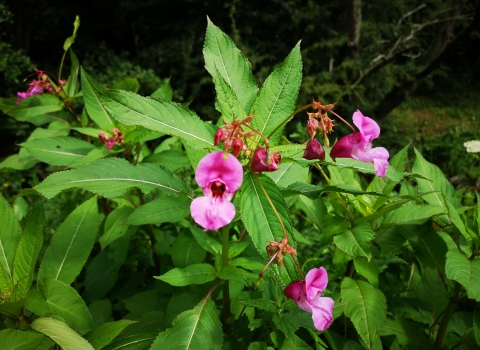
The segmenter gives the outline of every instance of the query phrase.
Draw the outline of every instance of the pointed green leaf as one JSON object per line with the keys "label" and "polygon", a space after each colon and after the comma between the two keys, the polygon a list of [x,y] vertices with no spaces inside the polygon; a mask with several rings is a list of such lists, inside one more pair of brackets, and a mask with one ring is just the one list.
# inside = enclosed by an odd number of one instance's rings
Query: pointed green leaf
{"label": "pointed green leaf", "polygon": [[19,330],[11,329],[5,329],[0,332],[0,342],[2,349],[9,350],[28,350],[37,349],[37,347],[43,340],[44,336],[36,332]]}
{"label": "pointed green leaf", "polygon": [[38,280],[45,278],[57,279],[67,284],[71,284],[80,272],[87,259],[94,244],[99,223],[97,204],[97,198],[93,197],[76,208],[61,225],[56,233],[52,238],[43,258],[38,275]]}
{"label": "pointed green leaf", "polygon": [[270,177],[277,186],[285,188],[289,186],[294,183],[301,181],[306,181],[308,174],[308,168],[302,166],[295,162],[284,162],[279,165],[279,169],[277,171],[265,173],[266,176]]}
{"label": "pointed green leaf", "polygon": [[191,310],[186,311],[180,314],[173,322],[173,327],[165,331],[160,333],[153,343],[150,350],[166,350],[173,349],[177,350],[182,349],[203,350],[221,349],[223,342],[223,334],[221,326],[214,302],[207,298],[204,299]]}
{"label": "pointed green leaf", "polygon": [[459,282],[467,291],[468,297],[480,302],[480,258],[476,257],[469,259],[458,249],[454,249],[447,252],[445,270],[447,278]]}
{"label": "pointed green leaf", "polygon": [[71,137],[58,136],[58,137],[47,138],[24,142],[20,146],[24,147],[29,153],[31,155],[41,161],[51,165],[62,166],[70,166],[78,162],[80,159],[85,158],[88,153],[95,148],[95,146],[85,141]]}
{"label": "pointed green leaf", "polygon": [[31,328],[38,332],[46,335],[54,341],[65,350],[94,350],[94,348],[83,338],[69,327],[63,322],[53,318],[47,317],[40,317],[32,321]]}
{"label": "pointed green leaf", "polygon": [[26,149],[21,149],[19,154],[12,155],[6,158],[4,161],[0,163],[0,169],[7,168],[11,168],[17,170],[23,170],[30,169],[38,163],[38,160],[33,157],[28,153]]}
{"label": "pointed green leaf", "polygon": [[53,115],[46,118],[46,114],[59,111],[63,109],[64,105],[59,98],[51,94],[38,94],[25,99],[19,104],[14,106],[13,108],[3,112],[15,118],[18,121],[29,122],[35,125],[40,125],[48,122],[55,121],[55,117]]}
{"label": "pointed green leaf", "polygon": [[317,199],[313,200],[307,197],[303,196],[299,196],[296,203],[299,208],[304,212],[309,220],[316,226],[318,230],[322,230],[324,226],[323,220],[327,213],[327,209],[322,199]]}
{"label": "pointed green leaf", "polygon": [[191,201],[181,197],[161,197],[138,208],[132,213],[128,217],[125,221],[126,224],[134,225],[157,224],[168,222],[174,223],[179,221],[190,214],[190,207]]}
{"label": "pointed green leaf", "polygon": [[17,248],[13,265],[13,283],[18,285],[18,293],[21,298],[25,297],[32,283],[36,264],[43,242],[44,237],[43,232],[45,224],[45,216],[43,202],[42,200],[37,200],[37,202],[32,206],[28,217],[27,217],[23,235]]}
{"label": "pointed green leaf", "polygon": [[356,226],[349,230],[348,230],[341,234],[334,237],[334,243],[343,251],[349,255],[354,257],[361,256],[367,257],[369,261],[372,255],[370,251],[370,242],[374,237],[374,233],[372,228],[370,224],[365,220],[361,220]]}
{"label": "pointed green leaf", "polygon": [[90,118],[102,129],[106,131],[111,132],[115,126],[114,122],[103,106],[99,100],[97,93],[98,90],[103,90],[104,88],[89,75],[85,71],[82,66],[81,75],[82,91],[86,109]]}
{"label": "pointed green leaf", "polygon": [[206,264],[193,264],[183,269],[179,268],[175,268],[160,276],[155,276],[156,279],[159,279],[174,286],[186,286],[192,284],[203,284],[210,281],[214,280],[216,277],[216,273],[215,269],[212,265]]}
{"label": "pointed green leaf", "polygon": [[78,76],[80,65],[77,57],[73,51],[74,50],[70,50],[71,68],[69,77],[66,84],[65,83],[64,90],[65,92],[68,97],[72,97],[75,95],[79,88],[79,83]]}
{"label": "pointed green leaf", "polygon": [[170,84],[170,78],[169,78],[165,80],[165,81],[161,86],[150,95],[150,97],[155,98],[160,98],[167,101],[172,101],[173,93],[173,91]]}
{"label": "pointed green leaf", "polygon": [[437,269],[433,269],[427,266],[422,272],[421,281],[413,285],[412,290],[413,291],[412,296],[424,301],[431,309],[430,309],[434,318],[443,313],[446,308],[449,300],[449,293],[445,286],[445,280],[444,275],[440,275]]}
{"label": "pointed green leaf", "polygon": [[117,239],[123,236],[129,227],[125,222],[126,218],[135,210],[130,207],[119,207],[110,213],[107,218],[105,223],[103,235],[100,237],[99,241],[103,249],[111,243]]}
{"label": "pointed green leaf", "polygon": [[174,177],[167,171],[159,166],[151,164],[142,164],[135,166],[123,159],[115,158],[106,158],[86,165],[78,169],[55,173],[46,178],[41,184],[34,188],[48,198],[56,196],[60,191],[74,187],[79,187],[106,197],[113,197],[122,195],[131,188],[135,187],[140,188],[145,194],[157,188],[168,194],[181,192],[190,195],[190,191],[180,179]]}
{"label": "pointed green leaf", "polygon": [[379,283],[378,278],[380,271],[376,260],[374,259],[369,261],[364,257],[353,258],[354,262],[354,267],[358,274],[366,278],[367,280],[373,287],[378,288]]}
{"label": "pointed green leaf", "polygon": [[174,172],[182,168],[189,168],[190,164],[188,159],[185,153],[177,151],[170,150],[166,150],[159,153],[155,153],[143,159],[141,163],[155,163],[160,164],[172,172]]}
{"label": "pointed green leaf", "polygon": [[26,306],[31,311],[40,316],[47,316],[53,314],[60,316],[76,331],[81,334],[85,334],[94,328],[94,323],[91,315],[84,301],[75,289],[59,280],[46,278],[42,280],[42,283],[39,283],[39,289],[29,291]]}
{"label": "pointed green leaf", "polygon": [[[2,289],[13,281],[13,267],[16,248],[21,238],[21,229],[15,217],[13,210],[3,196],[0,196],[0,266],[7,275],[0,273],[0,292],[6,292]],[[10,279],[9,283],[6,279]]]}
{"label": "pointed green leaf", "polygon": [[206,232],[201,229],[190,224],[189,227],[192,234],[197,242],[204,250],[209,252],[214,255],[221,253],[222,249],[222,244],[217,241],[213,238],[209,236]]}
{"label": "pointed green leaf", "polygon": [[241,52],[236,47],[232,40],[208,19],[208,23],[203,52],[205,60],[205,67],[217,85],[219,79],[217,75],[219,72],[223,79],[235,94],[243,109],[248,112],[257,94],[258,88],[251,71],[251,65]]}
{"label": "pointed green leaf", "polygon": [[421,346],[419,345],[428,346],[428,341],[426,338],[423,330],[414,324],[408,321],[407,319],[400,316],[396,316],[395,319],[386,319],[385,323],[380,333],[381,336],[396,335],[398,341],[402,346],[406,346],[410,345],[415,346]]}
{"label": "pointed green leaf", "polygon": [[118,279],[119,269],[123,262],[119,263],[111,255],[110,248],[123,239],[129,232],[123,237],[114,242],[103,250],[91,260],[86,269],[85,282],[85,292],[86,290],[85,299],[88,301],[97,300],[103,298],[114,286]]}
{"label": "pointed green leaf", "polygon": [[[257,130],[266,136],[270,138],[271,145],[277,145],[284,127],[280,124],[294,111],[302,76],[302,63],[300,51],[300,41],[290,53],[283,63],[276,68],[265,81],[261,89],[250,110],[256,112],[251,125]],[[273,135],[270,134],[275,131]]]}
{"label": "pointed green leaf", "polygon": [[[111,344],[103,348],[103,350],[148,350],[150,345],[156,337],[158,333],[158,329],[155,333],[146,333],[130,335],[121,338],[115,341]],[[131,327],[127,328],[130,329]]]}
{"label": "pointed green leaf", "polygon": [[431,217],[445,213],[445,209],[443,207],[434,205],[414,205],[412,206],[407,206],[401,207],[397,209],[386,214],[382,222],[382,226],[393,225],[401,225],[418,224],[422,224],[431,218]]}
{"label": "pointed green leaf", "polygon": [[246,113],[241,103],[239,102],[235,93],[232,89],[227,83],[215,67],[215,75],[213,76],[215,85],[217,101],[216,102],[216,108],[222,115],[222,119],[230,124],[234,118],[237,120],[241,120],[246,118]]}
{"label": "pointed green leaf", "polygon": [[251,173],[246,173],[242,186],[241,208],[242,218],[256,248],[263,257],[267,257],[265,248],[269,241],[275,241],[279,242],[283,237],[284,234],[280,223],[265,194],[262,189],[262,185],[280,216],[287,232],[290,238],[289,244],[294,246],[293,235],[293,230],[290,222],[286,203],[282,197],[280,192],[271,179],[263,175],[259,176]]}
{"label": "pointed green leaf", "polygon": [[111,88],[121,90],[137,93],[140,88],[140,84],[137,78],[124,78],[124,79],[114,84]]}
{"label": "pointed green leaf", "polygon": [[92,345],[95,350],[99,350],[109,344],[128,326],[136,322],[135,321],[127,320],[120,320],[118,321],[106,323],[102,325],[85,335],[85,339]]}
{"label": "pointed green leaf", "polygon": [[204,259],[206,255],[206,251],[201,247],[193,237],[189,231],[184,231],[174,242],[172,248],[172,260],[175,267],[180,268],[184,268],[191,265],[201,263]]}
{"label": "pointed green leaf", "polygon": [[129,125],[139,125],[151,130],[160,132],[166,134],[177,136],[183,139],[191,146],[195,148],[213,148],[213,136],[215,132],[214,128],[210,125],[202,121],[195,113],[179,104],[168,101],[142,97],[133,93],[119,90],[102,90],[98,96],[102,104],[114,118],[123,123]]}
{"label": "pointed green leaf", "polygon": [[386,299],[383,293],[366,282],[351,279],[347,277],[343,280],[341,288],[341,297],[343,302],[346,303],[345,314],[353,323],[357,331],[369,348],[372,348],[378,336],[386,317]]}

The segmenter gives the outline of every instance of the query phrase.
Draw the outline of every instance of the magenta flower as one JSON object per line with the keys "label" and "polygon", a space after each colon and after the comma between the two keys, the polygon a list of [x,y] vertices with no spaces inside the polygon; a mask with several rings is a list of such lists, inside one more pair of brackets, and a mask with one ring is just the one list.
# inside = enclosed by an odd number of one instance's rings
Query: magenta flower
{"label": "magenta flower", "polygon": [[388,165],[389,153],[385,148],[381,147],[372,148],[372,141],[378,137],[380,133],[380,128],[376,122],[370,118],[364,116],[358,109],[353,115],[353,122],[358,127],[359,131],[341,138],[333,147],[330,154],[333,159],[340,158],[353,158],[365,162],[372,162],[376,171],[376,176],[385,177],[386,172]]}
{"label": "magenta flower", "polygon": [[193,199],[190,207],[192,216],[196,223],[203,227],[206,230],[216,230],[230,223],[235,216],[236,211],[234,205],[230,202],[243,180],[243,168],[239,161],[231,154],[227,154],[227,158],[224,157],[225,153],[220,151],[208,154],[198,164],[195,176],[196,183],[201,186],[205,196]]}
{"label": "magenta flower", "polygon": [[309,160],[313,160],[317,159],[321,161],[325,160],[325,152],[321,144],[315,139],[313,139],[308,142],[305,150],[303,156],[303,158]]}
{"label": "magenta flower", "polygon": [[254,153],[251,164],[251,167],[254,172],[271,172],[279,169],[278,166],[281,160],[281,155],[277,152],[270,152],[263,148],[258,148]]}
{"label": "magenta flower", "polygon": [[306,276],[305,281],[296,281],[292,282],[285,288],[284,293],[286,297],[294,300],[300,308],[312,314],[312,317],[316,330],[323,331],[328,328],[333,320],[332,311],[333,311],[334,301],[328,297],[322,297],[322,292],[326,287],[328,283],[328,275],[326,270],[323,266],[319,268],[315,268],[309,271]]}
{"label": "magenta flower", "polygon": [[18,98],[16,102],[17,106],[19,104],[25,99],[31,96],[38,94],[42,94],[44,91],[43,87],[39,85],[40,84],[36,81],[32,81],[29,88],[26,92],[18,92],[17,94],[17,98]]}

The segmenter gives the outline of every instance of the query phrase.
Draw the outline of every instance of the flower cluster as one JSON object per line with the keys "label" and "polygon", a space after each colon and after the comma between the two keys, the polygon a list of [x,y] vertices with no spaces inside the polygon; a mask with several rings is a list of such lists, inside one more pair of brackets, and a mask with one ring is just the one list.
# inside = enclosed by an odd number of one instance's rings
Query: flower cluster
{"label": "flower cluster", "polygon": [[470,140],[472,141],[468,141],[463,144],[466,148],[466,151],[469,153],[479,153],[480,151],[480,141],[476,140]]}
{"label": "flower cluster", "polygon": [[124,142],[123,136],[121,131],[117,128],[114,128],[111,133],[111,137],[107,137],[107,133],[103,132],[98,133],[98,136],[101,144],[106,144],[108,152],[109,151],[118,143],[119,144]]}
{"label": "flower cluster", "polygon": [[60,87],[56,87],[52,86],[52,84],[49,80],[47,74],[40,70],[35,69],[37,75],[37,79],[32,80],[29,84],[29,89],[25,92],[17,92],[17,99],[16,104],[20,104],[23,100],[29,97],[46,92],[52,93],[56,92],[58,93],[62,88],[62,86],[66,84],[66,80],[59,80]]}
{"label": "flower cluster", "polygon": [[328,297],[322,297],[323,291],[326,287],[328,283],[328,275],[326,270],[323,266],[319,268],[314,268],[308,272],[304,280],[291,282],[284,290],[284,295],[288,298],[293,299],[300,308],[312,314],[312,317],[316,330],[323,331],[328,328],[333,320],[332,311],[333,311],[334,301]]}
{"label": "flower cluster", "polygon": [[199,162],[195,175],[195,179],[198,185],[202,187],[204,196],[193,200],[190,207],[191,214],[196,223],[203,227],[206,230],[216,230],[230,223],[235,216],[235,208],[231,201],[236,191],[240,186],[243,180],[243,168],[239,161],[231,154],[219,151],[211,153],[206,156]]}

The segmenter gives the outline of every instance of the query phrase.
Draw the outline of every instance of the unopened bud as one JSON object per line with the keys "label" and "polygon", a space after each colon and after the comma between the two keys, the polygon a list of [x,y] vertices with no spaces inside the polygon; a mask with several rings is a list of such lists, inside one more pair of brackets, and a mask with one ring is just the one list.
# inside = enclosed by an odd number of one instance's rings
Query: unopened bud
{"label": "unopened bud", "polygon": [[254,172],[271,172],[279,169],[276,161],[280,162],[281,158],[280,154],[276,152],[272,153],[268,152],[265,148],[260,148],[255,151],[252,160],[251,167]]}
{"label": "unopened bud", "polygon": [[243,143],[242,139],[238,138],[235,138],[232,143],[232,146],[235,158],[236,156],[237,158],[239,154],[244,147],[244,143]]}
{"label": "unopened bud", "polygon": [[308,142],[304,153],[303,158],[309,160],[313,160],[317,159],[321,161],[325,160],[325,152],[321,144],[315,139],[313,139]]}
{"label": "unopened bud", "polygon": [[107,143],[106,142],[106,137],[105,133],[101,132],[99,134],[98,132],[99,141],[103,144]]}
{"label": "unopened bud", "polygon": [[114,138],[110,138],[107,142],[107,151],[109,151],[115,146],[116,142]]}
{"label": "unopened bud", "polygon": [[312,138],[313,138],[315,134],[317,129],[318,129],[318,124],[319,124],[317,119],[309,119],[307,123],[307,129]]}
{"label": "unopened bud", "polygon": [[228,131],[222,128],[221,128],[219,129],[218,129],[214,136],[214,146],[218,145],[221,141],[224,141],[227,136],[228,132]]}

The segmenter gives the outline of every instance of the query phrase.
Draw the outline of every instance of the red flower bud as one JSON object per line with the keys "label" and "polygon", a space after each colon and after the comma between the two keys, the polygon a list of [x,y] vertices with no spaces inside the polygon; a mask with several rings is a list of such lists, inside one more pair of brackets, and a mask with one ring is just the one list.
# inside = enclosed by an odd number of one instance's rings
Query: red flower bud
{"label": "red flower bud", "polygon": [[228,132],[228,131],[222,128],[221,128],[219,129],[218,129],[214,136],[214,146],[218,145],[220,142],[225,140],[227,136]]}
{"label": "red flower bud", "polygon": [[98,134],[99,140],[102,144],[106,144],[106,137],[105,133],[101,132],[99,133]]}
{"label": "red flower bud", "polygon": [[277,164],[281,161],[281,155],[276,152],[272,153],[268,152],[265,148],[260,148],[255,151],[252,160],[251,167],[254,172],[271,172],[279,169]]}
{"label": "red flower bud", "polygon": [[114,138],[110,138],[107,142],[107,151],[109,151],[115,146],[116,142]]}
{"label": "red flower bud", "polygon": [[317,159],[321,161],[325,159],[325,152],[321,144],[315,139],[308,141],[303,157],[304,159],[311,160]]}
{"label": "red flower bud", "polygon": [[243,143],[242,139],[238,138],[235,138],[232,143],[233,150],[234,152],[234,156],[237,158],[240,152],[244,147],[244,143]]}

